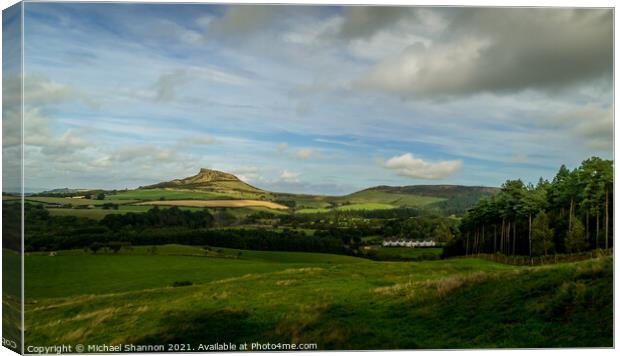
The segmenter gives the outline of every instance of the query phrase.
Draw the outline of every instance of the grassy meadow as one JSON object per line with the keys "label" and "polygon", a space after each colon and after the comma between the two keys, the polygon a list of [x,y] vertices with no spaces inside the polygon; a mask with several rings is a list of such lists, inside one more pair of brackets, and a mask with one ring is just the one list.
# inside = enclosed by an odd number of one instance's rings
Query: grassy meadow
{"label": "grassy meadow", "polygon": [[[317,343],[319,349],[358,349],[510,347],[612,346],[612,258],[540,267],[516,267],[475,259],[458,259],[416,262],[378,262],[346,256],[324,254],[239,250],[176,245],[165,245],[153,252],[150,247],[136,247],[118,252],[91,254],[81,250],[59,251],[56,256],[32,252],[26,258],[26,338],[30,344],[79,343],[141,343],[282,342]],[[175,282],[184,282],[192,285],[173,287]]]}
{"label": "grassy meadow", "polygon": [[406,194],[391,193],[375,190],[365,190],[342,197],[342,200],[348,201],[352,203],[371,203],[388,204],[394,206],[417,207],[423,207],[446,200],[445,198],[437,197]]}
{"label": "grassy meadow", "polygon": [[162,198],[169,200],[186,199],[200,199],[204,200],[215,199],[229,199],[233,197],[233,194],[227,193],[202,191],[198,190],[165,189],[135,189],[114,194],[107,197],[108,199],[126,201],[143,201],[158,200]]}
{"label": "grassy meadow", "polygon": [[415,260],[418,259],[426,259],[430,260],[435,259],[440,259],[442,255],[443,248],[439,247],[419,248],[415,248],[395,247],[384,248],[379,246],[369,246],[368,249],[374,251],[379,258],[383,258],[387,259],[392,258],[398,258]]}
{"label": "grassy meadow", "polygon": [[[468,215],[456,215],[474,200],[491,193],[480,187],[445,186],[377,187],[340,197],[261,192],[239,181],[225,181],[199,189],[198,180],[226,174],[203,170],[181,187],[175,181],[129,191],[111,191],[98,199],[28,196],[25,268],[25,334],[28,345],[77,344],[186,344],[237,343],[316,343],[319,350],[583,347],[613,347],[613,258],[608,257],[544,266],[515,266],[471,256],[471,246],[489,247],[493,239],[471,240],[460,232]],[[440,248],[385,248],[380,245],[387,238],[437,241]],[[6,221],[16,221],[22,210],[4,197]],[[10,298],[4,298],[9,320],[17,322]],[[8,250],[4,252],[5,262],[16,259]],[[70,204],[74,207],[50,207],[53,203]],[[86,204],[93,205],[84,210],[75,207]]]}

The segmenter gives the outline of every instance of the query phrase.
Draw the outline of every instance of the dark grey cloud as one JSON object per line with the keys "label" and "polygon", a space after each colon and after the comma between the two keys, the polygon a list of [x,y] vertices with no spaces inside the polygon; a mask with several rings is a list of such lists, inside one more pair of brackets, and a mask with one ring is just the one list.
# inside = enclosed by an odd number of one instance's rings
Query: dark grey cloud
{"label": "dark grey cloud", "polygon": [[272,6],[235,5],[237,6],[228,6],[226,11],[222,16],[212,20],[208,26],[209,30],[221,33],[240,35],[261,30],[273,21],[278,11],[278,7]]}
{"label": "dark grey cloud", "polygon": [[314,6],[290,6],[268,5],[232,5],[226,7],[222,15],[203,20],[203,26],[206,30],[207,37],[214,35],[226,36],[236,38],[256,35],[265,31],[277,31],[296,23],[320,15],[322,9]]}
{"label": "dark grey cloud", "polygon": [[394,7],[378,7],[352,6],[344,8],[343,21],[339,33],[342,37],[352,39],[370,37],[380,30],[386,27],[392,26],[399,21],[409,16],[415,15],[412,8]]}
{"label": "dark grey cloud", "polygon": [[613,24],[612,11],[607,9],[546,9],[464,9],[441,12],[449,24],[439,37],[433,38],[428,46],[418,43],[407,48],[398,56],[386,59],[379,63],[355,83],[358,87],[391,92],[402,96],[421,95],[459,95],[483,92],[511,92],[528,89],[555,90],[586,81],[605,80],[609,83],[611,78],[613,54]]}
{"label": "dark grey cloud", "polygon": [[176,92],[177,88],[187,82],[189,78],[188,79],[187,71],[182,69],[178,69],[171,72],[161,74],[158,79],[154,84],[155,92],[155,100],[162,102],[168,102],[174,100],[176,96]]}

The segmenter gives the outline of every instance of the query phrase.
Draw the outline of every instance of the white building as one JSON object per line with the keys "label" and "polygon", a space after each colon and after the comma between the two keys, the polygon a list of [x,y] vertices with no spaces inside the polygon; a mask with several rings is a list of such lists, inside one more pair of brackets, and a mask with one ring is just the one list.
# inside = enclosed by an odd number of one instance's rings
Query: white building
{"label": "white building", "polygon": [[384,240],[382,244],[383,247],[405,247],[409,248],[422,247],[432,247],[436,246],[436,242],[433,240],[422,240],[400,239],[395,239],[393,240]]}

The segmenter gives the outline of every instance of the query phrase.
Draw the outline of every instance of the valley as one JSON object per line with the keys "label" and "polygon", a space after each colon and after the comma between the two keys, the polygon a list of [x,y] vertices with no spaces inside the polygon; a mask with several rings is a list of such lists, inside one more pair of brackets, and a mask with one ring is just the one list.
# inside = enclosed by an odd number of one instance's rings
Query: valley
{"label": "valley", "polygon": [[[558,246],[544,265],[528,264],[525,235],[513,235],[512,229],[499,237],[496,220],[471,220],[479,208],[507,200],[515,188],[523,200],[538,189],[552,190],[546,186],[524,187],[510,181],[499,188],[437,185],[395,187],[379,186],[343,196],[329,196],[267,192],[243,182],[231,174],[204,169],[194,176],[123,191],[63,189],[25,196],[26,231],[25,256],[26,337],[33,343],[150,344],[161,343],[271,342],[316,343],[318,349],[378,349],[611,346],[613,251],[592,249],[586,257],[572,258],[571,251]],[[3,196],[5,222],[19,215],[19,200],[9,195]],[[404,248],[406,241],[433,241],[432,247]],[[385,241],[403,241],[402,247],[385,247]],[[4,257],[8,262],[16,258],[5,247]],[[519,231],[525,231],[526,219],[519,220]]]}

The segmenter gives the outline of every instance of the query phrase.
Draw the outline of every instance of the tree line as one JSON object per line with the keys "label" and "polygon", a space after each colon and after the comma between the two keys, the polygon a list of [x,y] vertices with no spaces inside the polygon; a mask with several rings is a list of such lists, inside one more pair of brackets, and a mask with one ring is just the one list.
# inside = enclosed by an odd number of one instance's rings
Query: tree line
{"label": "tree line", "polygon": [[[217,226],[218,222],[217,214],[213,215],[208,210],[190,211],[174,207],[166,209],[153,208],[143,213],[110,214],[98,222],[91,219],[73,216],[53,216],[41,206],[26,203],[24,207],[26,220],[25,229],[25,251],[51,251],[81,248],[89,248],[94,251],[104,248],[114,250],[124,245],[153,245],[170,244],[207,245],[240,249],[290,251],[324,252],[345,254],[350,253],[349,234],[338,236],[327,234],[311,236],[301,231],[286,228],[282,229],[238,228],[221,228]],[[3,214],[5,219],[19,216],[20,208],[18,204],[4,206]],[[16,218],[9,221],[19,222]]]}
{"label": "tree line", "polygon": [[481,253],[501,253],[507,255],[545,256],[556,253],[572,253],[601,248],[611,248],[613,244],[613,222],[610,218],[613,214],[613,162],[595,156],[582,162],[580,166],[571,171],[563,164],[551,182],[540,178],[537,184],[524,184],[522,180],[508,180],[503,184],[499,193],[482,199],[465,213],[459,226],[459,236],[446,247],[445,255],[465,255]]}

